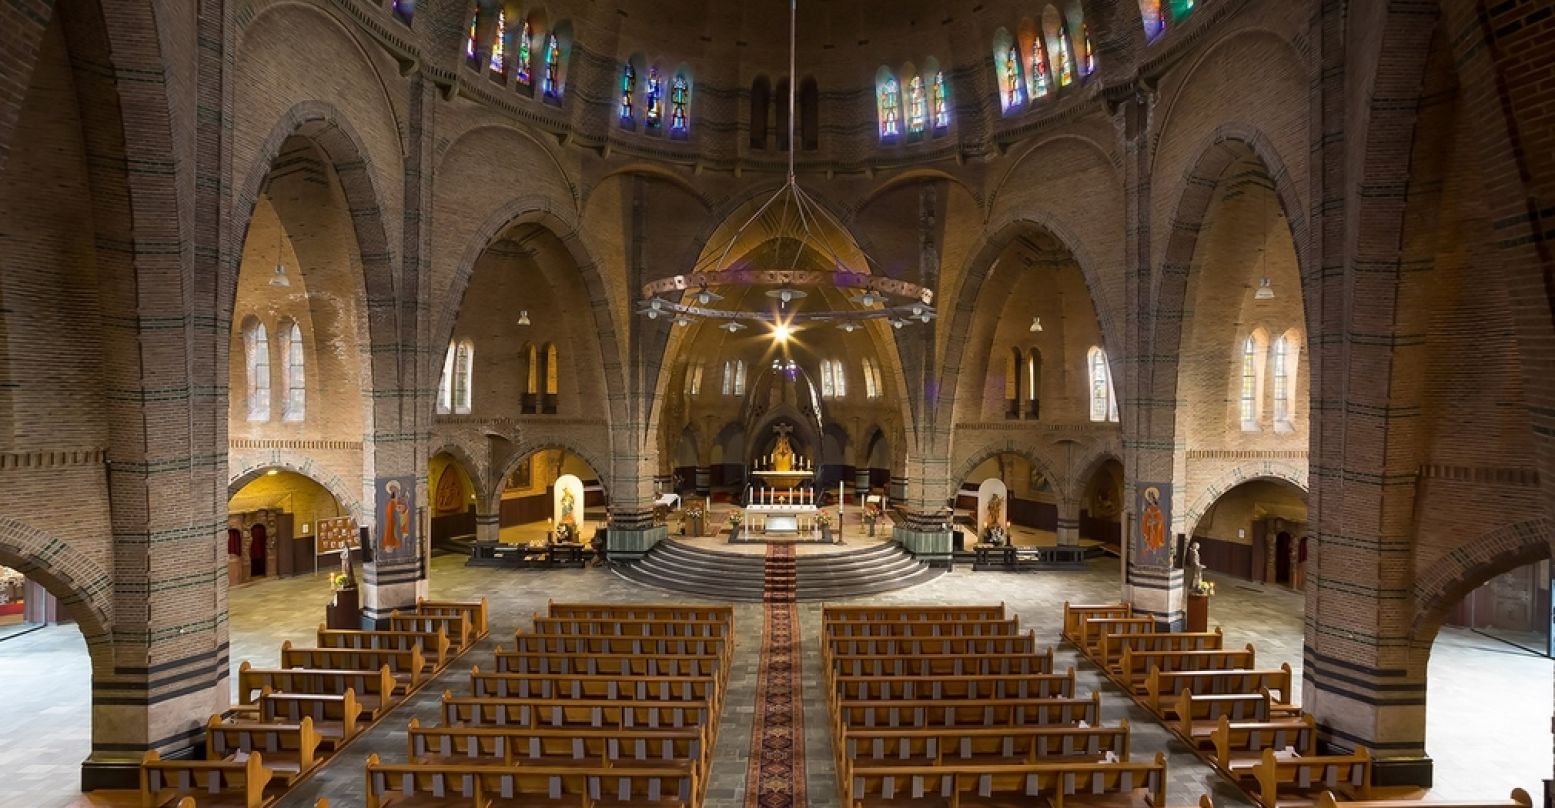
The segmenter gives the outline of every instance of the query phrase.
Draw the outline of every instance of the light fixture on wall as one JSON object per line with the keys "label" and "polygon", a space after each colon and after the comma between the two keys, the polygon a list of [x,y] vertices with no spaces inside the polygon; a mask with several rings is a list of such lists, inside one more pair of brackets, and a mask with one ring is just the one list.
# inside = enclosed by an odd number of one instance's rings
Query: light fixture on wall
{"label": "light fixture on wall", "polygon": [[516,321],[516,325],[521,326],[531,326],[531,321],[527,311],[522,309]]}
{"label": "light fixture on wall", "polygon": [[1032,322],[1029,327],[1029,332],[1036,333],[1043,332],[1044,328],[1041,322],[1040,316],[1034,316]]}
{"label": "light fixture on wall", "polygon": [[277,261],[273,275],[269,282],[271,286],[282,288],[289,288],[291,284],[286,272],[283,257],[282,249],[283,245],[282,236],[282,232],[278,225],[277,236]]}

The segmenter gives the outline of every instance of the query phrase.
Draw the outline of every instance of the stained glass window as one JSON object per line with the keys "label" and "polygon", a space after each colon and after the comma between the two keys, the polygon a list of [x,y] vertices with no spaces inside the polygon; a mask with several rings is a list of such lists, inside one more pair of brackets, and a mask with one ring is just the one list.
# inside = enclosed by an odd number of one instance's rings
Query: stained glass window
{"label": "stained glass window", "polygon": [[559,97],[560,93],[559,80],[559,72],[560,52],[556,34],[547,34],[545,56],[544,92],[547,96]]}
{"label": "stained glass window", "polygon": [[933,104],[934,124],[936,128],[943,128],[948,127],[950,120],[950,114],[948,106],[948,98],[945,80],[942,72],[937,72],[934,77],[933,88]]}
{"label": "stained glass window", "polygon": [[1285,335],[1276,340],[1273,350],[1274,417],[1277,422],[1288,423],[1289,419],[1289,390],[1290,386],[1287,367],[1288,363],[1288,339]]}
{"label": "stained glass window", "polygon": [[922,78],[915,74],[910,81],[908,97],[909,131],[916,133],[923,131],[927,124],[928,115],[927,108],[927,100]]}
{"label": "stained glass window", "polygon": [[899,134],[899,87],[895,78],[887,78],[879,87],[879,101],[880,131],[882,138],[895,136]]}
{"label": "stained glass window", "polygon": [[1257,414],[1256,383],[1256,339],[1250,334],[1244,341],[1241,359],[1240,400],[1240,417],[1245,429],[1256,422]]}
{"label": "stained glass window", "polygon": [[682,133],[688,129],[689,121],[688,115],[689,95],[689,84],[683,75],[677,74],[672,82],[671,103],[671,130]]}
{"label": "stained glass window", "polygon": [[646,123],[648,127],[656,128],[660,125],[662,116],[662,83],[656,67],[650,67],[645,90],[645,109]]}
{"label": "stained glass window", "polygon": [[1023,101],[1020,74],[1019,59],[1016,48],[1012,47],[1006,50],[1004,68],[1006,91],[1004,107],[1006,111],[1020,106]]}
{"label": "stained glass window", "polygon": [[1042,37],[1039,33],[1033,37],[1030,58],[1029,74],[1031,82],[1030,96],[1034,99],[1045,97],[1050,89],[1048,60],[1045,45]]}
{"label": "stained glass window", "polygon": [[621,78],[620,91],[619,112],[620,118],[624,121],[629,121],[633,119],[635,90],[636,84],[636,72],[634,67],[629,63],[623,66]]}
{"label": "stained glass window", "polygon": [[1095,71],[1095,53],[1088,28],[1088,24],[1082,22],[1081,29],[1083,51],[1082,56],[1082,71],[1084,75],[1089,76]]}
{"label": "stained glass window", "polygon": [[1167,18],[1162,7],[1163,0],[1139,0],[1142,21],[1147,39],[1151,41],[1165,32],[1167,25]]}
{"label": "stained glass window", "polygon": [[1089,352],[1089,376],[1091,392],[1090,420],[1094,422],[1109,420],[1112,412],[1110,371],[1105,351],[1099,347],[1092,347]]}
{"label": "stained glass window", "polygon": [[1057,34],[1056,45],[1057,50],[1056,59],[1056,71],[1058,78],[1059,86],[1068,86],[1074,81],[1074,67],[1070,49],[1069,38],[1066,27],[1060,24]]}
{"label": "stained glass window", "polygon": [[531,80],[530,67],[531,36],[530,21],[524,20],[521,26],[516,44],[515,75],[518,82],[525,84],[529,84]]}
{"label": "stained glass window", "polygon": [[415,0],[394,0],[393,5],[393,9],[397,17],[403,22],[409,24],[414,16],[415,6]]}
{"label": "stained glass window", "polygon": [[446,351],[442,373],[440,377],[436,411],[441,414],[446,414],[452,411],[453,372],[455,359],[455,344],[451,341]]}
{"label": "stained glass window", "polygon": [[465,50],[467,59],[473,62],[477,56],[477,37],[479,18],[478,9],[476,14],[472,15],[467,34],[466,48]]}
{"label": "stained glass window", "polygon": [[285,341],[283,351],[283,373],[286,383],[286,396],[283,402],[283,421],[299,422],[305,419],[305,366],[304,345],[299,325],[294,321],[283,329],[282,337]]}
{"label": "stained glass window", "polygon": [[244,331],[244,343],[248,385],[247,410],[248,421],[268,421],[270,417],[271,384],[270,379],[270,356],[267,330],[263,323],[251,317]]}
{"label": "stained glass window", "polygon": [[453,368],[452,399],[453,411],[457,414],[468,414],[471,410],[471,397],[473,366],[473,342],[466,340],[458,343],[455,349]]}
{"label": "stained glass window", "polygon": [[496,35],[489,62],[490,70],[501,75],[505,68],[504,62],[505,50],[507,39],[505,12],[499,8],[496,23]]}

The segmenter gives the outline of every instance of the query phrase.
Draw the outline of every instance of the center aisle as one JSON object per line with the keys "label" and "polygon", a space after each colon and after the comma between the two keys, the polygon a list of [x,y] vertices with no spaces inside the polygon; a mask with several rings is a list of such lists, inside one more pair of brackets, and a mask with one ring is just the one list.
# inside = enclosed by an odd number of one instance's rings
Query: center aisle
{"label": "center aisle", "polygon": [[795,554],[792,545],[768,545],[765,566],[764,644],[757,682],[756,709],[752,732],[751,756],[747,775],[745,808],[803,808],[808,805],[806,798],[802,698],[798,664],[800,660],[798,608],[795,599]]}

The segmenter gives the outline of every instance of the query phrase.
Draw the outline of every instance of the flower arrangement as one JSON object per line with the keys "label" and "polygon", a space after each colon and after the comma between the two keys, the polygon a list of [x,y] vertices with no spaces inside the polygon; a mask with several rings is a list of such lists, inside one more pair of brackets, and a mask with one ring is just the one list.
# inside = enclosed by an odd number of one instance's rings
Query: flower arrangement
{"label": "flower arrangement", "polygon": [[1195,588],[1191,590],[1191,594],[1213,597],[1215,594],[1215,586],[1214,582],[1206,580],[1201,580]]}
{"label": "flower arrangement", "polygon": [[573,541],[575,537],[575,526],[569,522],[556,523],[554,530],[555,541],[558,543],[569,543]]}
{"label": "flower arrangement", "polygon": [[332,589],[336,591],[346,588],[349,578],[346,574],[338,572],[330,574],[330,581]]}
{"label": "flower arrangement", "polygon": [[682,512],[683,519],[696,520],[702,519],[704,515],[703,509],[698,505],[692,505],[685,508]]}
{"label": "flower arrangement", "polygon": [[832,518],[830,514],[824,511],[822,511],[817,514],[816,520],[819,527],[826,528],[830,527],[832,523]]}
{"label": "flower arrangement", "polygon": [[863,514],[863,520],[865,525],[873,525],[879,520],[882,515],[879,505],[874,503],[869,503],[864,507]]}
{"label": "flower arrangement", "polygon": [[728,525],[732,528],[737,528],[741,526],[743,522],[743,512],[739,510],[731,511],[727,518]]}

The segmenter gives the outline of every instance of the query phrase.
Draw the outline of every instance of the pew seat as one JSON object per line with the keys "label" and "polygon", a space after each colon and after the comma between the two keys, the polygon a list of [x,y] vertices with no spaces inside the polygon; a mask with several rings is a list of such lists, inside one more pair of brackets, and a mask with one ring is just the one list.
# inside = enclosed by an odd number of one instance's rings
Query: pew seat
{"label": "pew seat", "polygon": [[225,721],[219,716],[212,716],[206,727],[206,759],[234,761],[241,757],[262,752],[266,767],[272,772],[273,780],[289,785],[312,770],[319,762],[317,754],[321,739],[314,730],[312,720],[305,716],[300,723],[271,723],[247,721]]}
{"label": "pew seat", "polygon": [[140,795],[142,808],[159,808],[193,797],[201,808],[261,808],[265,802],[265,790],[272,777],[272,772],[264,764],[261,753],[255,752],[239,760],[162,759],[154,749],[144,754],[140,768]]}
{"label": "pew seat", "polygon": [[1509,798],[1504,800],[1436,801],[1425,802],[1417,800],[1350,800],[1329,792],[1322,793],[1317,803],[1318,808],[1531,808],[1532,802],[1530,795],[1521,788],[1514,788],[1511,792]]}
{"label": "pew seat", "polygon": [[1164,754],[1158,754],[1153,762],[1068,762],[1013,765],[951,765],[931,767],[852,767],[847,773],[844,805],[854,808],[897,806],[963,808],[1044,804],[1056,808],[1164,808],[1166,783]]}
{"label": "pew seat", "polygon": [[1349,755],[1292,756],[1280,754],[1270,747],[1262,751],[1260,761],[1251,768],[1251,775],[1256,784],[1253,794],[1256,802],[1264,808],[1292,808],[1296,806],[1311,806],[1327,791],[1337,791],[1347,797],[1364,800],[1368,797],[1371,779],[1371,758],[1365,747]]}
{"label": "pew seat", "polygon": [[309,718],[322,747],[334,751],[349,741],[359,732],[358,722],[362,711],[352,690],[339,695],[304,694],[275,692],[265,689],[258,699],[258,720],[269,723],[300,723],[305,718]]}
{"label": "pew seat", "polygon": [[673,763],[689,762],[705,773],[710,758],[698,729],[662,730],[620,730],[536,729],[507,726],[456,727],[446,726],[422,727],[417,719],[411,719],[408,730],[408,760],[415,763],[434,764],[452,763],[478,765],[513,766],[526,765],[569,766],[650,767]]}
{"label": "pew seat", "polygon": [[402,649],[384,649],[296,647],[288,640],[283,643],[281,651],[281,668],[339,669],[346,670],[376,670],[388,666],[397,685],[396,695],[404,695],[421,684],[428,666],[419,646]]}
{"label": "pew seat", "polygon": [[844,764],[873,767],[978,764],[1015,764],[1060,761],[1100,761],[1108,759],[1128,760],[1130,728],[1126,720],[1115,727],[1090,727],[1068,726],[996,728],[845,729],[839,748]]}
{"label": "pew seat", "polygon": [[451,808],[455,806],[549,808],[614,808],[628,806],[646,806],[650,808],[693,808],[700,794],[698,777],[690,765],[665,765],[649,768],[584,768],[541,766],[491,766],[460,764],[408,764],[382,763],[374,753],[367,760],[365,802],[367,808]]}
{"label": "pew seat", "polygon": [[1314,718],[1309,714],[1295,719],[1270,722],[1236,722],[1222,715],[1210,737],[1211,745],[1214,751],[1212,761],[1219,769],[1235,778],[1250,776],[1251,770],[1262,758],[1263,749],[1274,749],[1277,757],[1296,755],[1310,757],[1316,755],[1317,735]]}

